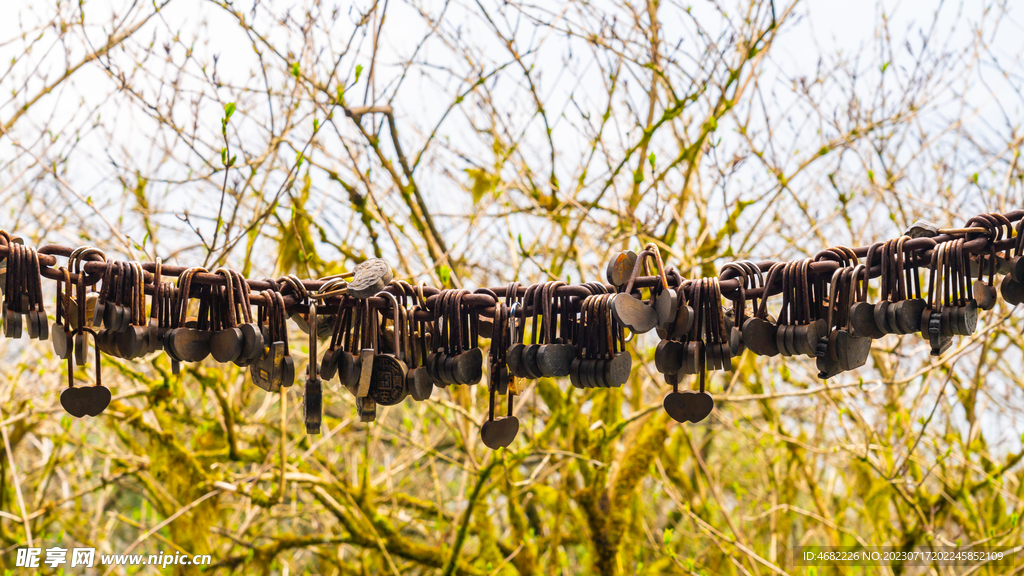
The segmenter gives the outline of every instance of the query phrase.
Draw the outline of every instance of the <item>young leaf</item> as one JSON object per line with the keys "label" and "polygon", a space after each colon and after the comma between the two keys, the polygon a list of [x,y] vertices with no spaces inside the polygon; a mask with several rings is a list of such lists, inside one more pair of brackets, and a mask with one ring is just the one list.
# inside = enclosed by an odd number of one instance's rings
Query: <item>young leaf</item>
{"label": "young leaf", "polygon": [[229,121],[236,109],[235,103],[231,102],[225,104],[224,108],[225,116],[225,121]]}

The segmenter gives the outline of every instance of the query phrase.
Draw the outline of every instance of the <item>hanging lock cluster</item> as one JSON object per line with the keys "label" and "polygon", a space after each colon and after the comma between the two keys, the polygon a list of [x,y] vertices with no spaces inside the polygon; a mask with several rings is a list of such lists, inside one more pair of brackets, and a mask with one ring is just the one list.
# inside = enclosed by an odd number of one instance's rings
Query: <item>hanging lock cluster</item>
{"label": "hanging lock cluster", "polygon": [[[952,346],[954,336],[969,336],[976,331],[979,310],[992,310],[999,294],[1012,306],[1024,302],[1024,268],[1022,232],[1024,220],[1019,221],[1015,230],[1007,216],[988,213],[969,220],[966,227],[937,242],[938,230],[916,229],[914,249],[909,248],[910,235],[868,246],[862,262],[856,250],[838,245],[802,261],[757,264],[747,261],[726,264],[716,282],[736,278],[739,286],[733,294],[733,308],[724,315],[729,347],[712,351],[727,335],[718,333],[716,319],[722,317],[719,296],[706,279],[681,282],[679,293],[689,293],[696,319],[687,335],[678,328],[657,330],[661,339],[655,352],[655,366],[673,390],[664,398],[664,408],[678,422],[698,422],[713,411],[713,400],[705,394],[706,370],[729,369],[728,354],[736,355],[747,349],[762,356],[804,356],[815,359],[819,378],[828,379],[865,365],[870,354],[872,340],[891,335],[919,334],[930,346],[931,355],[940,356]],[[643,256],[623,251],[608,266],[610,282],[623,282],[625,265],[642,260]],[[682,377],[697,373],[700,391],[678,391],[678,382]],[[768,314],[767,293],[777,290],[783,296],[776,318]],[[966,251],[965,247],[970,236],[987,240],[987,250]],[[870,279],[879,277],[878,302],[869,302]],[[629,321],[651,313],[629,304]],[[831,276],[810,270],[828,261]],[[691,310],[680,299],[679,318],[686,318]],[[750,290],[756,290],[761,298],[753,298],[749,317],[747,303]],[[996,273],[1006,273],[996,288]],[[923,294],[922,283],[927,283],[927,296]]]}
{"label": "hanging lock cluster", "polygon": [[[827,379],[865,365],[875,338],[919,334],[934,356],[948,351],[955,337],[974,334],[981,311],[993,309],[999,296],[1014,306],[1024,301],[1024,213],[977,215],[962,229],[942,232],[933,226],[915,225],[902,237],[858,249],[836,246],[809,258],[788,262],[730,262],[713,278],[685,279],[664,264],[659,247],[650,243],[639,252],[621,251],[606,265],[606,283],[571,285],[558,281],[480,289],[437,289],[396,280],[388,262],[377,258],[360,263],[348,274],[311,282],[291,276],[250,281],[232,269],[169,268],[158,259],[150,264],[110,260],[96,248],[61,249],[69,260],[58,267],[49,246],[36,250],[1,230],[0,286],[4,337],[50,340],[56,356],[67,363],[67,388],[59,395],[62,406],[74,417],[99,416],[111,401],[111,391],[102,384],[101,354],[130,360],[165,351],[176,375],[186,365],[212,359],[246,368],[253,385],[271,393],[294,385],[297,366],[290,353],[288,319],[308,337],[309,359],[302,388],[304,423],[309,434],[320,433],[329,402],[324,393],[339,384],[353,394],[358,415],[363,422],[375,420],[379,406],[431,399],[436,388],[477,385],[487,376],[488,411],[480,430],[482,443],[493,449],[510,446],[520,429],[513,400],[538,378],[566,378],[578,389],[621,387],[629,381],[634,363],[626,344],[638,335],[655,330],[659,339],[653,362],[671,390],[663,399],[664,410],[677,422],[702,422],[715,410],[707,373],[732,369],[732,359],[743,354],[813,358],[820,378]],[[42,277],[56,280],[55,315],[51,326],[43,302]],[[90,385],[76,384],[76,368],[87,365],[92,344],[94,369]],[[776,308],[769,309],[770,296],[781,295]]]}

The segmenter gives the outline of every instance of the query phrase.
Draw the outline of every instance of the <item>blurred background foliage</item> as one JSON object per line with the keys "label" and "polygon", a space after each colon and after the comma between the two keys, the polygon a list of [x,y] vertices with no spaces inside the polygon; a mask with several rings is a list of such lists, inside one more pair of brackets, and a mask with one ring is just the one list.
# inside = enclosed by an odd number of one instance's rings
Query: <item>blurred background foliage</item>
{"label": "blurred background foliage", "polygon": [[[98,245],[113,257],[235,268],[254,278],[294,273],[311,278],[337,273],[372,255],[389,259],[399,278],[458,288],[497,285],[513,280],[597,281],[610,254],[655,241],[670,264],[687,278],[711,275],[730,260],[798,258],[837,244],[860,245],[896,235],[919,217],[949,226],[977,213],[1022,207],[1020,8],[1006,1],[867,4],[778,0],[572,0],[542,3],[484,0],[233,1],[197,0],[40,2],[12,0],[0,31],[0,191],[3,227],[30,242]],[[821,383],[810,361],[740,356],[731,372],[711,375],[717,410],[700,425],[678,426],[660,408],[666,388],[652,367],[653,338],[633,341],[634,371],[623,389],[579,391],[564,381],[538,380],[518,400],[521,434],[509,449],[493,453],[480,444],[477,431],[487,412],[486,387],[438,389],[430,401],[383,409],[374,424],[359,423],[352,398],[335,381],[327,385],[324,435],[303,434],[300,387],[267,395],[234,365],[195,364],[174,377],[162,353],[137,362],[103,359],[103,378],[116,397],[102,417],[73,420],[58,405],[64,375],[46,343],[3,341],[0,386],[0,567],[12,568],[17,547],[94,546],[101,553],[211,553],[217,574],[862,574],[863,570],[795,567],[791,550],[801,545],[1020,545],[1022,426],[1021,319],[1003,303],[981,317],[979,331],[936,359],[916,335],[877,340],[867,367]],[[881,574],[954,574],[954,568],[867,568]],[[292,347],[301,373],[308,350],[296,331]],[[1020,574],[1021,565],[974,574]]]}

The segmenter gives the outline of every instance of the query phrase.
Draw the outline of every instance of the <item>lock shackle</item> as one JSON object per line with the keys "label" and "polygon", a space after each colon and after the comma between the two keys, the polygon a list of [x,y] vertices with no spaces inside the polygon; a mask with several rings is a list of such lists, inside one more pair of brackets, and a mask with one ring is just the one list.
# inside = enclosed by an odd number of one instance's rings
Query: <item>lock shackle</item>
{"label": "lock shackle", "polygon": [[287,326],[286,321],[287,317],[286,312],[286,307],[284,299],[282,295],[279,291],[272,291],[271,295],[275,300],[277,307],[277,319],[279,330],[279,335],[285,347],[284,353],[285,357],[290,355],[290,351]]}
{"label": "lock shackle", "polygon": [[[764,284],[765,279],[759,266],[758,266],[753,262],[748,260],[744,260],[739,262],[740,265],[745,266],[748,270],[750,275],[752,288],[762,288],[762,298],[765,297],[764,292],[765,285]],[[759,302],[756,297],[752,297],[752,308]],[[746,312],[744,307],[744,317]]]}
{"label": "lock shackle", "polygon": [[[507,284],[505,292],[505,304],[510,307],[509,318],[510,325],[515,326],[515,315],[519,308],[519,307],[512,308],[512,305],[518,303],[519,301],[517,294],[520,283],[516,281],[512,281]],[[515,333],[512,331],[509,342],[509,346],[516,342]]]}
{"label": "lock shackle", "polygon": [[586,356],[591,359],[598,357],[600,346],[600,338],[597,334],[597,326],[599,326],[598,315],[598,303],[606,296],[602,295],[592,295],[585,300],[583,311],[585,315],[587,329],[586,352]]}
{"label": "lock shackle", "polygon": [[28,301],[28,310],[23,310],[23,314],[35,310],[36,300],[36,279],[39,277],[34,274],[35,267],[33,255],[36,251],[30,246],[25,246],[22,251],[24,263],[23,264],[22,281],[24,285],[25,296]]}
{"label": "lock shackle", "polygon": [[942,290],[942,272],[939,268],[944,265],[944,255],[946,247],[946,243],[942,243],[937,246],[932,255],[932,260],[930,270],[929,298],[930,306],[933,310],[941,306]]}
{"label": "lock shackle", "polygon": [[[116,271],[114,282],[111,289],[113,292],[113,298],[116,303],[120,307],[125,295],[125,288],[129,282],[130,268],[127,262],[119,261],[115,261]],[[108,301],[111,296],[108,292]]]}
{"label": "lock shackle", "polygon": [[713,328],[712,324],[713,318],[711,304],[711,293],[707,278],[701,278],[699,281],[699,289],[702,313],[697,317],[701,325],[697,339],[705,343],[705,355],[706,353],[706,345],[712,342]]}
{"label": "lock shackle", "polygon": [[838,305],[839,287],[839,283],[844,273],[848,268],[843,267],[835,269],[830,282],[829,301],[827,316],[827,326],[830,331],[835,327],[833,324],[834,316],[834,312]]}
{"label": "lock shackle", "polygon": [[1014,227],[1010,220],[1003,213],[989,213],[985,215],[1002,225],[1003,236],[1007,239],[1013,238]]}
{"label": "lock shackle", "polygon": [[[533,304],[535,294],[541,285],[536,284],[532,284],[527,287],[522,300],[523,305],[520,309],[520,318],[521,320],[520,335],[525,342],[525,336],[527,316],[527,311]],[[534,306],[533,313],[534,317],[536,316],[537,312]]]}
{"label": "lock shackle", "polygon": [[709,342],[716,344],[724,343],[728,339],[725,332],[725,322],[724,309],[721,303],[721,292],[718,276],[712,276],[704,279],[707,296],[706,306],[711,319],[711,323],[707,330],[709,337]]}
{"label": "lock shackle", "polygon": [[553,301],[558,288],[567,285],[562,281],[554,281],[546,283],[543,299],[544,314],[543,319],[544,336],[546,344],[551,344],[554,340],[556,321],[553,316]]}
{"label": "lock shackle", "polygon": [[954,287],[954,293],[956,297],[956,301],[961,305],[965,304],[967,295],[963,271],[963,252],[962,250],[963,238],[959,238],[953,242],[952,251],[953,276],[952,280]]}
{"label": "lock shackle", "polygon": [[70,309],[70,299],[71,295],[70,291],[71,285],[70,273],[64,265],[57,270],[58,274],[56,292],[56,321],[58,322],[70,324],[70,320],[67,316]]}
{"label": "lock shackle", "polygon": [[232,276],[234,284],[241,302],[244,323],[253,323],[252,306],[250,298],[251,290],[247,282],[246,283],[240,272],[230,269],[229,270]]}
{"label": "lock shackle", "polygon": [[904,245],[908,237],[902,236],[895,240],[895,261],[896,283],[897,296],[898,300],[903,300],[907,298],[908,289],[906,281],[906,255],[904,249]]}
{"label": "lock shackle", "polygon": [[445,293],[445,297],[442,302],[441,312],[442,316],[441,320],[444,326],[444,353],[448,355],[455,354],[457,334],[456,328],[452,324],[453,320],[452,316],[457,313],[457,308],[453,314],[453,309],[455,306],[456,289],[448,289]]}
{"label": "lock shackle", "polygon": [[31,280],[33,288],[30,292],[34,302],[34,309],[40,312],[44,312],[42,321],[46,322],[44,299],[42,289],[42,276],[38,253],[35,248],[30,248],[30,252],[32,271]]}
{"label": "lock shackle", "polygon": [[[535,291],[533,301],[532,301],[534,313],[533,317],[532,338],[534,344],[539,344],[546,342],[547,314],[547,304],[550,294],[550,288],[552,281],[543,282],[539,290]],[[543,320],[538,329],[538,325],[541,317]]]}
{"label": "lock shackle", "polygon": [[24,245],[16,244],[12,246],[14,252],[14,256],[11,260],[11,272],[7,274],[9,284],[6,296],[8,302],[14,305],[14,310],[21,311],[21,291],[28,275],[26,268],[28,263],[26,249]]}
{"label": "lock shackle", "polygon": [[[1001,241],[1005,235],[1008,239],[1013,236],[1013,227],[1008,218],[1001,214],[997,213],[987,213],[975,217],[968,221],[966,226],[977,225],[985,226],[986,222],[990,228],[990,235],[989,252],[985,259],[989,265],[989,285],[994,285],[995,266],[996,254],[995,243]],[[978,265],[978,281],[983,281],[984,273],[982,262],[981,252],[979,252]]]}
{"label": "lock shackle", "polygon": [[123,298],[127,301],[126,306],[129,310],[129,324],[137,324],[136,319],[138,292],[138,288],[140,285],[144,286],[144,279],[143,272],[140,265],[135,261],[125,262],[126,277],[123,286]]}
{"label": "lock shackle", "polygon": [[957,289],[956,277],[956,253],[955,240],[948,244],[944,255],[945,263],[944,290],[943,294],[946,305],[952,306],[955,298]]}
{"label": "lock shackle", "polygon": [[974,300],[973,287],[971,280],[970,282],[969,257],[963,250],[965,241],[963,237],[957,240],[957,260],[959,268],[958,278],[962,296],[962,305],[966,305],[967,301]]}
{"label": "lock shackle", "polygon": [[228,310],[227,319],[229,328],[233,328],[237,327],[236,303],[234,294],[235,290],[234,280],[229,270],[224,267],[219,267],[213,273],[224,277],[226,285],[226,296],[228,304]]}
{"label": "lock shackle", "polygon": [[909,250],[907,253],[909,261],[905,269],[905,273],[907,285],[907,298],[921,299],[920,260],[922,254],[918,251]]}
{"label": "lock shackle", "polygon": [[782,300],[777,323],[789,325],[791,322],[791,317],[795,317],[791,312],[794,296],[792,286],[792,281],[794,266],[793,262],[782,263],[781,274]]}
{"label": "lock shackle", "polygon": [[515,316],[521,306],[520,302],[516,301],[511,304],[509,311],[508,325],[509,341],[510,345],[514,343],[518,343],[516,338],[517,334]]}
{"label": "lock shackle", "polygon": [[848,247],[844,245],[837,245],[831,248],[838,254],[839,254],[844,268],[847,268],[851,266],[858,260],[856,254]]}
{"label": "lock shackle", "polygon": [[[984,215],[989,219],[997,223],[1001,227],[997,229],[1002,233],[1000,237],[1008,240],[1014,237],[1014,227],[1010,220],[1004,214],[998,213],[989,213]],[[1019,237],[1017,241],[1021,241]]]}
{"label": "lock shackle", "polygon": [[314,299],[325,300],[337,296],[342,296],[347,294],[348,282],[338,277],[331,277],[315,292],[307,296]]}
{"label": "lock shackle", "polygon": [[957,305],[961,298],[960,271],[960,262],[958,246],[958,240],[952,240],[947,251],[948,277],[948,284],[947,288],[951,305]]}
{"label": "lock shackle", "polygon": [[[458,345],[459,355],[472,347],[472,338],[477,335],[473,332],[472,319],[470,314],[472,307],[467,304],[463,305],[463,299],[470,291],[466,289],[458,289],[455,296],[455,309],[457,317],[456,327],[458,336]],[[462,320],[466,320],[465,325]]]}
{"label": "lock shackle", "polygon": [[656,261],[658,274],[661,280],[662,285],[662,289],[668,289],[669,287],[664,264],[659,247],[654,242],[650,242],[644,246],[644,250],[652,252]]}
{"label": "lock shackle", "polygon": [[813,261],[817,262],[825,260],[830,260],[839,263],[841,267],[846,267],[850,265],[850,259],[852,251],[847,247],[840,245],[835,245],[827,248],[819,252],[813,257]]}
{"label": "lock shackle", "polygon": [[260,291],[264,302],[260,309],[260,315],[261,325],[264,321],[267,327],[267,331],[269,338],[268,344],[277,340],[276,316],[274,312],[276,304],[276,302],[270,294],[270,290]]}
{"label": "lock shackle", "polygon": [[16,286],[18,282],[18,271],[20,267],[20,245],[16,244],[10,244],[7,259],[7,265],[5,271],[5,277],[4,302],[7,304],[13,304],[15,297]]}
{"label": "lock shackle", "polygon": [[892,267],[896,301],[903,300],[906,296],[906,284],[904,281],[904,275],[906,260],[906,255],[903,250],[903,245],[908,237],[902,236],[893,240]]}
{"label": "lock shackle", "polygon": [[389,292],[382,290],[374,296],[381,297],[391,300],[393,308],[393,342],[396,358],[403,359],[405,355],[401,349],[400,338],[402,328],[400,320],[401,315],[399,302],[395,295]]}
{"label": "lock shackle", "polygon": [[447,316],[445,313],[446,304],[449,294],[449,289],[441,289],[433,303],[432,309],[435,338],[432,342],[434,351],[440,352],[447,347],[445,325]]}
{"label": "lock shackle", "polygon": [[603,295],[594,298],[590,306],[590,314],[593,324],[592,328],[591,345],[592,349],[590,358],[601,359],[605,352],[606,344],[599,328],[608,322],[604,314],[608,311],[610,311],[610,307],[604,306],[607,302],[607,297]]}
{"label": "lock shackle", "polygon": [[401,287],[403,292],[402,297],[402,303],[403,307],[408,307],[406,303],[407,299],[411,299],[413,304],[417,304],[416,295],[416,289],[410,284],[404,280],[393,280],[392,283],[397,283]]}
{"label": "lock shackle", "polygon": [[[426,310],[417,303],[413,307],[411,312],[413,321],[419,326],[418,337],[414,339],[411,334],[410,339],[414,341],[412,350],[413,354],[412,360],[416,362],[415,353],[418,347],[420,354],[419,363],[421,368],[426,366],[429,351],[426,344],[426,331],[427,321],[416,319],[417,312]],[[412,324],[409,329],[413,329]]]}
{"label": "lock shackle", "polygon": [[750,260],[744,260],[739,262],[750,270],[753,281],[756,281],[755,286],[758,287],[764,287],[764,281],[765,279],[759,266]]}
{"label": "lock shackle", "polygon": [[865,260],[865,265],[868,270],[868,274],[870,277],[870,270],[873,265],[872,261],[873,261],[876,255],[881,248],[884,244],[884,242],[876,242],[869,246]]}
{"label": "lock shackle", "polygon": [[695,317],[690,329],[689,340],[696,341],[701,339],[701,332],[704,315],[704,311],[702,307],[703,297],[703,292],[702,279],[692,281],[693,286],[691,293],[691,305],[695,313]]}
{"label": "lock shackle", "polygon": [[134,292],[132,306],[132,325],[142,325],[142,318],[146,317],[145,308],[145,272],[139,262],[132,262],[136,280],[133,284]]}
{"label": "lock shackle", "polygon": [[192,267],[185,270],[179,277],[178,285],[180,291],[178,301],[178,309],[179,325],[184,325],[186,321],[188,302],[190,298],[192,279],[195,273],[199,272],[208,273],[207,269],[203,267]]}
{"label": "lock shackle", "polygon": [[950,250],[951,246],[949,242],[943,244],[942,249],[939,255],[939,271],[941,281],[939,287],[940,301],[940,305],[948,306],[950,302],[950,297],[951,287],[949,283],[950,271]]}
{"label": "lock shackle", "polygon": [[[1001,222],[999,222],[989,214],[980,214],[973,217],[966,222],[964,228],[973,228],[980,227],[986,229],[985,236],[992,242],[996,242],[1002,239],[1004,230]],[[981,234],[978,232],[970,232],[965,234],[965,238],[976,234]]]}
{"label": "lock shackle", "polygon": [[851,267],[846,268],[843,276],[840,280],[840,295],[838,303],[840,307],[836,311],[840,315],[836,322],[848,331],[852,330],[851,319],[851,308],[856,295],[856,280],[858,271],[863,265],[859,263]]}
{"label": "lock shackle", "polygon": [[[176,290],[175,298],[171,305],[171,318],[172,326],[176,328],[183,325],[185,321],[185,313],[182,308],[187,309],[188,296],[190,291],[190,287],[189,283],[192,274],[188,268],[177,277]],[[182,305],[183,300],[186,303]]]}
{"label": "lock shackle", "polygon": [[787,265],[783,279],[784,292],[783,297],[783,308],[785,312],[786,325],[792,324],[794,325],[799,322],[799,294],[796,288],[796,284],[798,280],[798,275],[799,261],[794,261]]}
{"label": "lock shackle", "polygon": [[722,292],[719,279],[716,275],[710,278],[711,287],[713,292],[715,308],[718,310],[719,329],[720,343],[728,343],[730,338],[726,330],[725,319],[725,311],[722,305]]}
{"label": "lock shackle", "polygon": [[449,295],[447,302],[446,313],[446,323],[448,327],[448,332],[450,349],[447,353],[454,355],[460,354],[463,341],[461,315],[462,311],[460,289],[451,289]]}
{"label": "lock shackle", "polygon": [[742,327],[742,322],[745,315],[746,297],[746,290],[750,287],[748,284],[753,282],[753,278],[748,276],[749,270],[743,262],[732,262],[724,265],[719,276],[727,270],[734,270],[739,273],[741,280],[738,289],[739,297],[734,302],[734,315],[736,324]]}
{"label": "lock shackle", "polygon": [[289,285],[295,293],[299,304],[301,305],[306,303],[309,299],[309,294],[302,282],[294,274],[290,274],[278,279],[280,281]]}
{"label": "lock shackle", "polygon": [[811,305],[810,301],[811,297],[809,280],[808,275],[809,266],[811,259],[806,258],[798,262],[796,288],[799,294],[800,308],[803,323],[807,324],[811,324]]}
{"label": "lock shackle", "polygon": [[309,305],[309,312],[310,318],[308,322],[309,326],[309,359],[307,363],[307,378],[315,381],[318,377],[318,344],[316,319],[317,311],[317,305],[315,299],[311,299]]}
{"label": "lock shackle", "polygon": [[426,298],[424,293],[425,281],[421,279],[417,284],[415,288],[417,301],[422,308],[426,311]]}
{"label": "lock shackle", "polygon": [[698,288],[700,307],[700,312],[695,320],[699,323],[699,327],[696,339],[706,343],[711,342],[711,326],[712,320],[710,302],[710,293],[708,285],[708,279],[703,277],[698,280]]}
{"label": "lock shackle", "polygon": [[762,319],[767,318],[767,307],[768,293],[775,279],[779,272],[785,265],[784,263],[775,263],[770,268],[764,282],[762,296],[757,309],[755,312],[755,317]]}
{"label": "lock shackle", "polygon": [[[616,340],[615,336],[614,319],[612,312],[610,295],[604,295],[598,299],[599,317],[603,328],[598,334],[601,343],[599,349],[599,354],[604,347],[603,353],[607,360],[612,360],[615,356],[615,348]],[[601,331],[604,333],[604,338],[600,338]]]}
{"label": "lock shackle", "polygon": [[112,260],[107,260],[102,277],[102,283],[98,295],[98,303],[105,304],[110,298],[110,294],[112,287],[114,284],[114,270],[118,263]]}
{"label": "lock shackle", "polygon": [[[867,298],[869,276],[867,272],[867,268],[865,264],[857,264],[853,269],[852,276],[853,285],[851,287],[853,299],[857,302],[866,302]],[[858,291],[858,282],[860,288]]]}
{"label": "lock shackle", "polygon": [[[624,290],[628,295],[632,290],[639,271],[644,262],[649,258],[654,258],[657,265],[657,269],[663,289],[669,288],[664,270],[663,263],[661,259],[660,252],[654,244],[650,243],[638,255],[629,279]],[[648,247],[654,247],[654,250],[649,249]]]}
{"label": "lock shackle", "polygon": [[892,240],[887,240],[882,244],[880,258],[880,300],[891,300],[892,289],[891,285],[891,278],[892,274],[891,269]]}
{"label": "lock shackle", "polygon": [[82,263],[86,257],[97,255],[100,257],[99,261],[104,263],[107,259],[105,253],[100,249],[89,246],[81,246],[83,247],[76,248],[69,257],[69,266],[71,267],[74,274],[79,274],[82,270]]}
{"label": "lock shackle", "polygon": [[859,264],[859,259],[854,250],[844,245],[838,245],[833,248],[838,251],[843,257],[844,267],[850,267]]}
{"label": "lock shackle", "polygon": [[712,315],[710,303],[711,296],[707,278],[700,278],[699,283],[699,288],[701,313],[697,316],[700,326],[698,333],[697,340],[700,340],[706,344],[712,341]]}
{"label": "lock shackle", "polygon": [[942,245],[938,245],[932,252],[929,267],[929,272],[928,276],[929,282],[928,305],[933,311],[936,307],[936,276],[937,272],[936,268],[938,264],[940,255],[943,249]]}
{"label": "lock shackle", "polygon": [[720,278],[726,270],[735,270],[741,279],[739,286],[740,290],[750,288],[749,284],[749,280],[753,280],[749,276],[750,270],[745,266],[744,261],[737,261],[735,262],[730,262],[723,265],[719,275]]}

